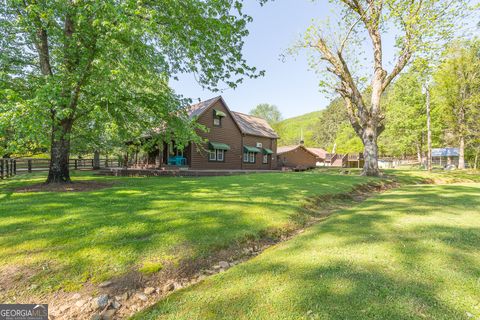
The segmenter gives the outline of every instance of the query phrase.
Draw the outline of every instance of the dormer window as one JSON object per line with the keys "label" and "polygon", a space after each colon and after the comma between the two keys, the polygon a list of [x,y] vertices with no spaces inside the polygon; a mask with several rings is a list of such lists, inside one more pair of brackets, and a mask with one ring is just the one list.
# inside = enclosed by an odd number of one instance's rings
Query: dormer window
{"label": "dormer window", "polygon": [[226,116],[226,115],[223,111],[215,109],[213,111],[213,124],[214,126],[218,126],[220,127],[222,123],[222,118]]}

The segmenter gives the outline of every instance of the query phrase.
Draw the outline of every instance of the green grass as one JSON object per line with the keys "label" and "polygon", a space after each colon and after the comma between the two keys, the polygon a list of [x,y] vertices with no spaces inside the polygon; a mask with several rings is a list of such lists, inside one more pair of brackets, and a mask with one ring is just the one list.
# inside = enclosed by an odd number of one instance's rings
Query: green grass
{"label": "green grass", "polygon": [[[212,277],[196,285],[172,294],[151,309],[137,315],[136,319],[373,319],[457,319],[480,318],[480,183],[467,184],[407,186],[375,196],[359,205],[332,215],[329,219],[310,228],[300,236],[271,248],[255,258]],[[440,175],[453,180],[455,174]]]}
{"label": "green grass", "polygon": [[87,192],[58,193],[52,192],[30,193],[18,193],[11,191],[18,187],[41,182],[45,179],[44,175],[22,175],[10,180],[0,182],[0,274],[7,273],[16,277],[15,288],[11,294],[25,293],[24,287],[35,283],[36,292],[49,292],[60,289],[71,291],[79,289],[85,282],[99,283],[112,277],[136,270],[149,274],[160,270],[165,263],[205,256],[242,240],[257,238],[267,230],[287,228],[294,223],[295,217],[307,197],[327,193],[344,192],[350,190],[353,185],[366,181],[364,177],[311,173],[271,173],[224,177],[190,178],[125,178],[93,176],[87,173],[76,173],[74,180],[112,181],[114,185],[109,188]]}

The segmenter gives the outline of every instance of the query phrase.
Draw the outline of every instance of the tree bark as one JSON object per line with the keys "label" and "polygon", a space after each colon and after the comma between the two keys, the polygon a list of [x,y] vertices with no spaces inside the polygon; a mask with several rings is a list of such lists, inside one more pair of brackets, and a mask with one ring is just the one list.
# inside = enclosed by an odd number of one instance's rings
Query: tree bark
{"label": "tree bark", "polygon": [[475,153],[474,166],[474,170],[477,170],[478,166],[478,162],[479,158],[480,150],[477,150],[476,155]]}
{"label": "tree bark", "polygon": [[378,166],[378,148],[377,144],[378,132],[377,128],[374,126],[369,126],[364,129],[362,137],[362,141],[364,145],[364,165],[362,174],[368,176],[379,176],[380,172]]}
{"label": "tree bark", "polygon": [[47,184],[54,183],[71,183],[69,172],[70,135],[73,122],[69,119],[63,120],[60,124],[56,124],[54,118],[52,127],[51,144],[51,156],[48,177],[46,182]]}
{"label": "tree bark", "polygon": [[96,170],[100,169],[100,154],[98,150],[95,150],[94,153],[93,169]]}
{"label": "tree bark", "polygon": [[419,143],[417,141],[416,145],[417,157],[417,159],[421,166],[423,164],[423,160],[421,148]]}
{"label": "tree bark", "polygon": [[465,139],[463,135],[462,134],[459,138],[459,159],[458,168],[461,169],[465,169],[465,155],[464,157],[465,151]]}

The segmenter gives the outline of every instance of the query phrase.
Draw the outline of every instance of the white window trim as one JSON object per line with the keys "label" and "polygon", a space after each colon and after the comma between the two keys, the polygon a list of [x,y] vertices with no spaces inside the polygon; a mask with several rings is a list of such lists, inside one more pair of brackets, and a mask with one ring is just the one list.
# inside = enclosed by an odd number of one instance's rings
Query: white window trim
{"label": "white window trim", "polygon": [[[216,150],[211,150],[209,151],[209,155],[208,157],[209,161],[217,161]],[[213,155],[213,159],[212,157]]]}
{"label": "white window trim", "polygon": [[[225,158],[224,155],[225,157],[225,150],[217,149],[216,150],[216,161],[223,162]],[[221,154],[221,158],[220,156]]]}
{"label": "white window trim", "polygon": [[264,164],[268,164],[268,154],[264,154],[266,155],[263,155],[262,163]]}
{"label": "white window trim", "polygon": [[253,152],[249,152],[249,163],[255,163],[256,158],[256,154]]}

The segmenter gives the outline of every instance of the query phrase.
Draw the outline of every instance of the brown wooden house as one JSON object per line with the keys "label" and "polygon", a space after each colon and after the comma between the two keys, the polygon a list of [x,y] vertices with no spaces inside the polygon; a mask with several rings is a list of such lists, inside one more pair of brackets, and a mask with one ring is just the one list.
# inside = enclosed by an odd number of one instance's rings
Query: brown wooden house
{"label": "brown wooden house", "polygon": [[208,141],[202,145],[191,143],[184,149],[177,149],[173,140],[170,144],[165,143],[161,151],[157,151],[148,158],[156,158],[156,167],[163,166],[177,166],[185,169],[200,170],[268,170],[277,169],[276,155],[278,135],[264,119],[230,110],[222,97],[219,96],[193,105],[188,108],[188,115],[207,128],[207,132],[197,131],[198,135]]}
{"label": "brown wooden house", "polygon": [[277,152],[277,160],[279,167],[293,168],[302,169],[314,168],[325,161],[326,151],[320,148],[307,148],[302,144],[297,145],[278,147]]}

